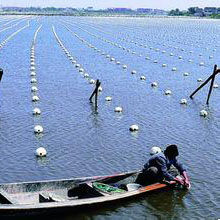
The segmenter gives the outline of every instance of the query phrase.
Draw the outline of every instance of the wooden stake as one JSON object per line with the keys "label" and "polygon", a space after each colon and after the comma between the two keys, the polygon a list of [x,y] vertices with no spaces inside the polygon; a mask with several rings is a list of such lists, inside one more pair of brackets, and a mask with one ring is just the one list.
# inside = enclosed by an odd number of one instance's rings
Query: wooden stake
{"label": "wooden stake", "polygon": [[3,73],[3,69],[0,68],[0,83],[2,78]]}
{"label": "wooden stake", "polygon": [[214,66],[213,74],[202,84],[190,95],[191,100],[193,98],[193,94],[194,96],[197,91],[198,91],[204,86],[214,77],[216,77],[214,76],[218,74],[220,70],[217,70],[217,65]]}
{"label": "wooden stake", "polygon": [[97,110],[98,103],[97,105],[98,93],[98,89],[101,84],[101,82],[97,79],[96,83],[96,87],[89,99],[91,103],[92,101],[92,99],[95,94],[95,106]]}
{"label": "wooden stake", "polygon": [[209,99],[212,91],[215,78],[215,74],[213,74],[213,78],[212,78],[210,86],[208,95],[206,103],[208,106],[209,102]]}

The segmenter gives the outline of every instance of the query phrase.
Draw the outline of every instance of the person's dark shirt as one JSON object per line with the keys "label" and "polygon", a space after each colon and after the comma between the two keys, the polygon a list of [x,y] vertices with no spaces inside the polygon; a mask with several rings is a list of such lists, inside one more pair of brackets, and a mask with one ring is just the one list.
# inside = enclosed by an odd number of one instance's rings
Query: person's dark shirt
{"label": "person's dark shirt", "polygon": [[175,177],[171,175],[168,171],[172,165],[177,168],[178,172],[179,171],[181,175],[185,170],[182,164],[178,162],[176,158],[172,160],[170,160],[161,152],[162,153],[158,153],[152,156],[149,160],[144,166],[143,172],[147,170],[149,167],[153,167],[152,166],[157,168],[159,172],[159,176],[160,174],[162,178],[163,177],[167,180],[172,181],[170,180],[174,180]]}

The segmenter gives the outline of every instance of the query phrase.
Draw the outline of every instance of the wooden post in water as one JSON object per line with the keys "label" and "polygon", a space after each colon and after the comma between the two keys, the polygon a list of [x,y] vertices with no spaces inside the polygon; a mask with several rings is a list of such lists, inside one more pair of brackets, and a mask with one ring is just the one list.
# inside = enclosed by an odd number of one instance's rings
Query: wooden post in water
{"label": "wooden post in water", "polygon": [[[209,99],[212,91],[215,78],[215,75],[217,74],[213,74],[213,75],[210,86],[208,95],[206,103],[208,106],[209,102]],[[215,70],[215,72],[216,72],[216,71]]]}
{"label": "wooden post in water", "polygon": [[98,103],[97,105],[98,95],[98,89],[101,84],[101,82],[97,79],[96,83],[96,87],[89,99],[91,103],[92,101],[92,99],[95,94],[95,106],[97,110]]}
{"label": "wooden post in water", "polygon": [[3,73],[3,69],[0,68],[0,83],[2,78]]}
{"label": "wooden post in water", "polygon": [[220,69],[217,69],[217,65],[214,66],[213,74],[203,83],[190,95],[191,100],[193,98],[193,94],[194,95],[203,87],[211,80],[211,83],[208,95],[206,104],[208,105],[209,104],[209,100],[212,90],[215,78],[215,77],[219,72],[220,74]]}

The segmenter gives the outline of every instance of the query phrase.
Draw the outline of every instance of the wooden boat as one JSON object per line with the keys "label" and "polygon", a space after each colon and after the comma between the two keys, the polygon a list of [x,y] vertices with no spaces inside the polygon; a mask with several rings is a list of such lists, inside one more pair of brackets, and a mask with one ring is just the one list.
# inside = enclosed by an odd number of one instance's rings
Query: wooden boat
{"label": "wooden boat", "polygon": [[127,190],[129,189],[120,189],[120,187],[133,182],[139,171],[129,172],[107,176],[100,176],[68,179],[47,181],[29,182],[16,183],[0,184],[0,216],[21,215],[32,215],[50,213],[76,210],[80,208],[99,206],[104,203],[104,204],[120,200],[129,199],[143,194],[161,189],[166,189],[171,187],[171,184],[161,183],[157,183],[143,187],[144,186],[139,186],[135,189]]}

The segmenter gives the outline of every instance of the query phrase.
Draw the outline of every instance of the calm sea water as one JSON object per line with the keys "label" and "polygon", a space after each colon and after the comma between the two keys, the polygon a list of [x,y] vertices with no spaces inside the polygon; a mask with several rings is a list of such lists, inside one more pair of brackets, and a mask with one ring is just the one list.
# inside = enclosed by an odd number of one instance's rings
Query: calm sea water
{"label": "calm sea water", "polygon": [[[151,18],[105,18],[73,17],[30,17],[0,16],[0,43],[12,36],[0,50],[0,67],[5,71],[0,87],[0,179],[1,183],[78,177],[111,174],[117,172],[140,169],[149,157],[149,149],[156,144],[164,148],[169,144],[178,144],[180,153],[179,160],[183,162],[190,176],[192,187],[189,192],[176,191],[154,194],[143,199],[91,212],[65,215],[57,219],[189,219],[220,219],[219,189],[220,141],[219,135],[220,125],[220,88],[213,90],[209,106],[205,105],[209,84],[205,87],[190,101],[189,96],[199,85],[198,78],[206,79],[212,73],[214,64],[220,64],[220,21],[214,20]],[[31,92],[30,59],[31,46],[36,30],[42,25],[36,39],[35,50],[36,74],[38,92]],[[95,86],[89,83],[90,79],[100,79],[103,90],[98,97],[98,111],[88,100]],[[89,75],[89,79],[85,78],[68,58],[58,43],[52,31],[52,26],[63,45]],[[47,158],[39,159],[35,158],[35,149],[43,145],[48,151]],[[44,134],[37,137],[34,133],[34,127],[37,123],[44,127]],[[134,134],[128,130],[131,124],[139,125],[139,131]],[[42,112],[41,116],[32,116],[32,110],[38,106]],[[208,115],[205,119],[199,115],[202,109],[207,110]],[[35,93],[41,98],[36,104],[31,101]],[[11,35],[26,25],[29,20],[31,25],[14,35]],[[185,98],[189,101],[186,106],[180,105],[181,98]],[[123,113],[115,113],[114,108],[121,105]],[[151,88],[151,82],[158,82],[158,88]],[[173,91],[171,96],[164,95],[166,89]],[[112,96],[112,102],[105,102],[106,96]],[[219,75],[214,83],[220,84]],[[146,77],[144,81],[139,79],[142,75]],[[122,65],[127,65],[127,69],[123,69]],[[130,74],[133,69],[137,74]],[[116,60],[111,61],[108,55]],[[189,76],[183,76],[186,71]],[[171,71],[175,67],[178,71]]]}

